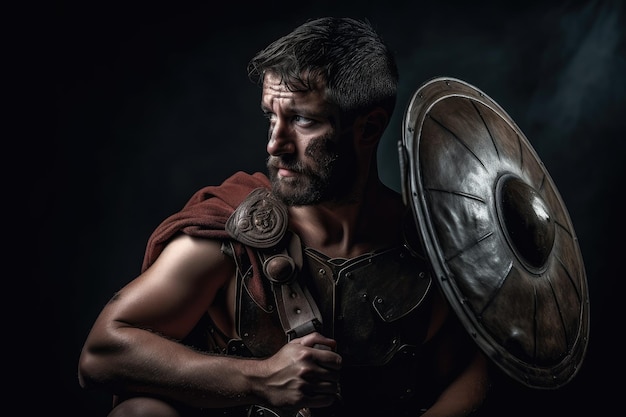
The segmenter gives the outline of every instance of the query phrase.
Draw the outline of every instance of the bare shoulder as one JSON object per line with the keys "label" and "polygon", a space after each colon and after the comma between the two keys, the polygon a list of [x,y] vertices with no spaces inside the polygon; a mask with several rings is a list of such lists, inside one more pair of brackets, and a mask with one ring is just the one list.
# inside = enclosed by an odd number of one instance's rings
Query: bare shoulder
{"label": "bare shoulder", "polygon": [[381,190],[378,194],[378,201],[373,206],[382,218],[386,218],[393,222],[400,220],[407,207],[404,203],[402,195],[394,190],[386,186],[381,186]]}
{"label": "bare shoulder", "polygon": [[404,229],[407,212],[407,207],[404,203],[402,195],[386,187],[379,194],[379,198],[377,202],[371,206],[371,217],[377,221],[370,223],[377,225],[377,232],[382,237],[390,234],[389,239],[396,240],[403,235],[402,230]]}
{"label": "bare shoulder", "polygon": [[195,237],[184,234],[180,234],[171,240],[164,249],[150,269],[157,270],[166,270],[173,269],[184,276],[189,275],[197,276],[210,273],[213,274],[222,270],[229,270],[235,267],[232,258],[222,252],[222,241]]}
{"label": "bare shoulder", "polygon": [[149,328],[169,336],[177,338],[184,337],[213,303],[217,293],[234,277],[235,264],[230,257],[222,253],[221,242],[183,235],[179,235],[169,242],[157,259],[149,268],[119,291],[114,302],[107,306],[108,314],[116,320],[145,328]]}

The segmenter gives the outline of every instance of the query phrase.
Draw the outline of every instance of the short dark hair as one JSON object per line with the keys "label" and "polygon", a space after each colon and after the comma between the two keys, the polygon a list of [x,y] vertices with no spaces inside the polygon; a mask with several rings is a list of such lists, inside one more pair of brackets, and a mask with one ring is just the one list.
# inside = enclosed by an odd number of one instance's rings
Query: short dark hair
{"label": "short dark hair", "polygon": [[305,22],[288,34],[278,39],[256,54],[248,65],[248,73],[252,81],[262,85],[264,73],[269,72],[277,74],[285,86],[293,91],[312,89],[319,76],[325,83],[329,100],[338,106],[341,111],[353,115],[368,111],[379,106],[384,108],[391,116],[396,103],[398,79],[398,71],[395,58],[386,44],[368,21],[361,21],[350,18],[326,17]]}

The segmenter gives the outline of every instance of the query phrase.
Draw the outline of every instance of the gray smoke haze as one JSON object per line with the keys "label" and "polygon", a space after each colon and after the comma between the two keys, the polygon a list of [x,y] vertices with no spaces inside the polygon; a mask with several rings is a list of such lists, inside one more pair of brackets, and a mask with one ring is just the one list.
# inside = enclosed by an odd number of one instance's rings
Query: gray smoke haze
{"label": "gray smoke haze", "polygon": [[592,124],[597,121],[601,124],[604,119],[612,117],[623,118],[623,106],[626,89],[626,58],[624,54],[624,33],[626,29],[622,11],[622,1],[603,2],[596,0],[575,11],[566,12],[558,23],[554,42],[545,50],[542,63],[543,73],[548,75],[541,82],[530,104],[529,119],[536,123],[551,127],[559,137],[553,138],[558,145],[582,124]]}
{"label": "gray smoke haze", "polygon": [[550,163],[555,169],[563,155],[578,153],[572,147],[592,148],[598,144],[596,135],[607,134],[612,147],[624,149],[623,141],[612,132],[625,126],[626,68],[625,39],[626,29],[622,0],[598,1],[591,2],[554,4],[548,2],[541,6],[531,3],[528,8],[514,9],[505,18],[499,17],[502,11],[494,11],[492,5],[472,7],[452,15],[437,13],[391,38],[396,43],[401,75],[398,109],[380,148],[381,174],[384,181],[395,189],[399,189],[396,143],[400,137],[402,116],[410,97],[421,83],[435,76],[449,76],[459,78],[479,88],[502,106],[519,126],[542,157],[556,159]]}

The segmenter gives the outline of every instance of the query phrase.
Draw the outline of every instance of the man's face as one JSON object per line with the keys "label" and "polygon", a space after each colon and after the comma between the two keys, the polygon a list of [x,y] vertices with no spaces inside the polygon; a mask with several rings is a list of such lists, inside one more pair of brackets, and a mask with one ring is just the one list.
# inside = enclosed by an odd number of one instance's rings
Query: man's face
{"label": "man's face", "polygon": [[274,193],[287,204],[294,206],[309,205],[330,201],[340,201],[350,192],[356,173],[355,155],[352,145],[351,131],[341,136],[338,132],[338,113],[325,99],[323,86],[318,84],[312,91],[289,91],[275,75],[267,74],[264,79],[262,98],[262,109],[270,121],[267,149],[269,155],[267,163],[268,171]]}

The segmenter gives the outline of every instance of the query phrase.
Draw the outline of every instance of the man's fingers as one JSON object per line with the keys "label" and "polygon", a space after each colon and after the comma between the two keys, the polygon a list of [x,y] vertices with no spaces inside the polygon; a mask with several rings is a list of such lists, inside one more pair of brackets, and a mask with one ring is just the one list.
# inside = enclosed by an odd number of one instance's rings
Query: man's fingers
{"label": "man's fingers", "polygon": [[324,336],[317,332],[314,332],[292,340],[291,343],[299,343],[305,346],[319,348],[317,349],[336,350],[336,341]]}

